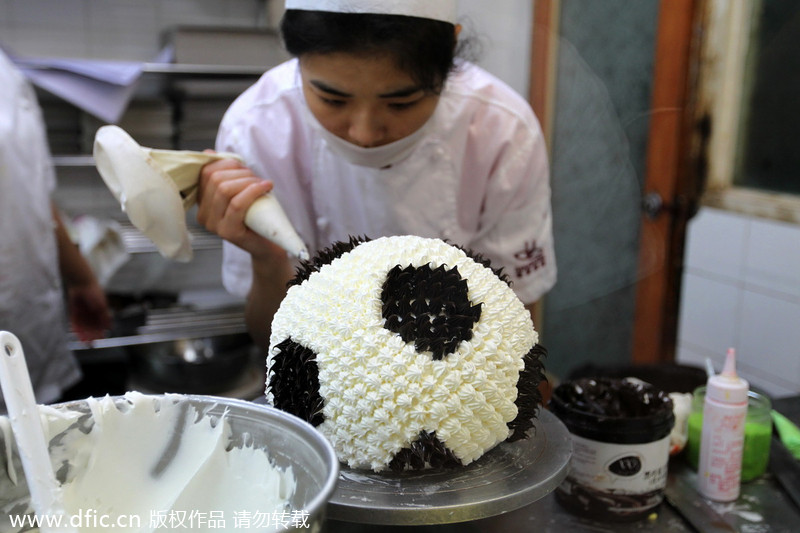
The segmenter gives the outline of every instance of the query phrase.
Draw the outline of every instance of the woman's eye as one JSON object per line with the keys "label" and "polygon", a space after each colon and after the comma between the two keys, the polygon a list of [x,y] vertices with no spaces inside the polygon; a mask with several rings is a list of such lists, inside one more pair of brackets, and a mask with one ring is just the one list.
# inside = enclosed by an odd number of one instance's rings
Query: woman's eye
{"label": "woman's eye", "polygon": [[391,103],[390,102],[389,107],[395,110],[403,110],[408,109],[412,107],[417,104],[418,101],[411,101],[409,102],[401,102]]}
{"label": "woman's eye", "polygon": [[346,102],[344,100],[332,98],[322,97],[320,95],[320,100],[327,105],[335,107],[340,107],[344,106]]}

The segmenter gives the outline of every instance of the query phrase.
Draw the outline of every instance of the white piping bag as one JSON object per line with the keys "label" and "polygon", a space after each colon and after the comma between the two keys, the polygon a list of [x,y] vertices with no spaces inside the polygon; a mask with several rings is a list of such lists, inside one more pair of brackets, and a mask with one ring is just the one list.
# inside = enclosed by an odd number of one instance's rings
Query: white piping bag
{"label": "white piping bag", "polygon": [[[98,130],[95,137],[93,156],[100,175],[134,226],[153,242],[164,257],[183,262],[190,261],[193,255],[190,238],[184,213],[195,204],[200,172],[203,165],[216,160],[232,158],[242,161],[238,155],[229,153],[210,153],[154,149],[141,146],[118,126],[106,125]],[[301,259],[309,259],[307,248],[298,235],[275,196],[268,193],[254,203],[245,215],[245,224],[252,230],[282,247],[290,254]]]}

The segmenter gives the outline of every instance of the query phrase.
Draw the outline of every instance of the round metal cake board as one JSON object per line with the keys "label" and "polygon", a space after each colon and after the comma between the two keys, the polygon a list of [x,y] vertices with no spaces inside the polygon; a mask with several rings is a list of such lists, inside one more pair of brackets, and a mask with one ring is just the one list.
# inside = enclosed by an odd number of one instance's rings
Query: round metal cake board
{"label": "round metal cake board", "polygon": [[436,525],[474,520],[502,514],[530,504],[545,496],[555,489],[567,475],[572,446],[570,434],[561,421],[548,411],[541,409],[528,438],[511,443],[501,443],[478,460],[461,469],[394,473],[353,470],[342,464],[337,487],[329,502],[327,512],[328,518],[349,522],[389,525]]}

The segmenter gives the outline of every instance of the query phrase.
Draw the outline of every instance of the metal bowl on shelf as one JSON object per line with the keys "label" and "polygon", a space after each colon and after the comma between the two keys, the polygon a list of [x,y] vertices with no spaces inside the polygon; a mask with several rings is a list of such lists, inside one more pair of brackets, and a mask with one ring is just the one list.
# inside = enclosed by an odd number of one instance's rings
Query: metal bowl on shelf
{"label": "metal bowl on shelf", "polygon": [[249,335],[244,333],[201,337],[191,337],[132,345],[127,348],[131,381],[150,391],[204,394],[216,394],[236,386],[257,361],[258,351]]}

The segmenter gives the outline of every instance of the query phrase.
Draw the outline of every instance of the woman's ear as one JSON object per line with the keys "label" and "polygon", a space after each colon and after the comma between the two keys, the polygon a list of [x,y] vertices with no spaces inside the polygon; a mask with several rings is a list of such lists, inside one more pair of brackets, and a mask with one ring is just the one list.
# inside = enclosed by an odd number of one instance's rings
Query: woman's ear
{"label": "woman's ear", "polygon": [[460,24],[456,24],[455,27],[455,36],[456,40],[457,40],[462,30],[462,25]]}

